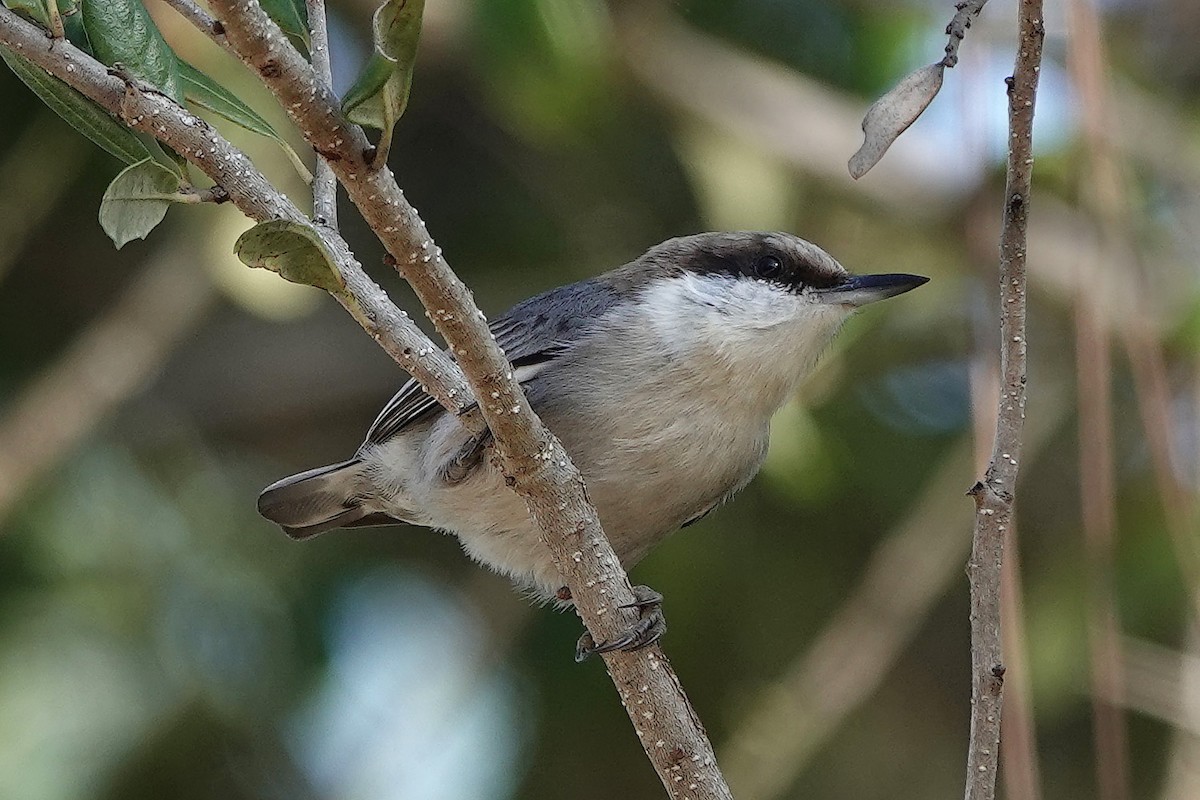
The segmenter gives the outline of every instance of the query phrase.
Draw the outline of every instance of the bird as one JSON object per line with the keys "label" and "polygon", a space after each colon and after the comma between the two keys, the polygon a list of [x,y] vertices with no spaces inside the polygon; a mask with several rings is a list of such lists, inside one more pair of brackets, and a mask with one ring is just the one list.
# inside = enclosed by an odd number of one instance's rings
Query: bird
{"label": "bird", "polygon": [[[905,274],[853,275],[820,247],[788,232],[705,232],[669,239],[615,270],[547,291],[520,303],[489,325],[536,413],[561,442],[580,471],[603,528],[625,570],[631,568],[668,535],[697,521],[744,488],[761,468],[767,452],[771,418],[796,392],[847,319],[864,305],[907,292],[927,282],[927,277]],[[297,540],[337,528],[406,523],[453,533],[471,558],[504,575],[539,599],[562,599],[570,594],[522,499],[507,486],[500,468],[487,456],[494,444],[488,434],[473,434],[411,379],[384,405],[352,459],[289,476],[266,487],[258,498],[258,511]],[[585,633],[576,650],[577,658],[616,649],[631,650],[655,642],[666,631],[658,592],[635,585],[639,623],[622,635],[596,645]]]}

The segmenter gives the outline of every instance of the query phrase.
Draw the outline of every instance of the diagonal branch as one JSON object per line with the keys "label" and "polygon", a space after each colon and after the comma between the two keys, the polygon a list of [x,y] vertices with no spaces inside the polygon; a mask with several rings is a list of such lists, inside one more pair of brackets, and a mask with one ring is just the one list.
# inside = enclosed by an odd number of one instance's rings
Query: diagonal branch
{"label": "diagonal branch", "polygon": [[224,35],[223,29],[209,13],[192,0],[163,0],[169,5],[217,44],[228,52],[232,53],[230,46]]}
{"label": "diagonal branch", "polygon": [[1026,404],[1026,283],[1027,227],[1033,162],[1032,129],[1044,34],[1041,0],[1020,0],[1018,49],[1013,76],[1008,79],[1009,138],[1003,227],[1000,242],[1000,347],[1001,369],[996,430],[991,459],[985,475],[971,490],[977,508],[969,565],[972,653],[972,700],[965,797],[969,800],[994,799],[999,743],[1004,670],[1000,637],[1000,588],[1004,537],[1013,524],[1013,512]]}
{"label": "diagonal branch", "polygon": [[[375,159],[375,152],[360,128],[347,123],[329,86],[324,84],[257,3],[240,0],[213,0],[211,6],[236,53],[260,75],[317,153],[327,160],[348,194],[422,302],[460,364],[498,446],[502,467],[513,488],[522,496],[572,595],[577,610],[595,640],[610,639],[635,622],[633,590],[587,497],[581,476],[562,446],[532,411],[504,354],[493,339],[468,290],[449,267],[415,209],[408,203],[390,171]],[[647,753],[671,797],[722,798],[730,796],[702,726],[660,648],[655,645],[633,653],[605,653],[605,662]]]}

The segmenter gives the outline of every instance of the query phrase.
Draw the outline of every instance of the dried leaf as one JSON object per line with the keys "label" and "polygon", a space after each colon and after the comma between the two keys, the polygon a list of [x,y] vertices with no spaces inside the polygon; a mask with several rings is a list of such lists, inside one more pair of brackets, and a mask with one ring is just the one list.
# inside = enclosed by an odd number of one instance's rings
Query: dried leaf
{"label": "dried leaf", "polygon": [[851,176],[857,180],[877,163],[897,137],[913,123],[928,106],[942,86],[945,65],[940,61],[921,68],[908,75],[895,87],[870,107],[865,115],[862,125],[865,136],[863,145],[850,159],[848,165]]}

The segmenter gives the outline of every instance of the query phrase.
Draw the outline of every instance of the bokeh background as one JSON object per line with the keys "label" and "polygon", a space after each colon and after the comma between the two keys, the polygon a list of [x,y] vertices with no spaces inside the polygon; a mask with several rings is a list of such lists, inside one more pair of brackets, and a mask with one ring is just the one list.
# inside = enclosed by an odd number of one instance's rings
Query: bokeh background
{"label": "bokeh background", "polygon": [[[820,243],[852,270],[926,273],[929,286],[857,316],[796,400],[778,415],[766,469],[735,501],[661,546],[632,575],[666,594],[667,650],[714,741],[737,797],[939,799],[961,793],[969,694],[966,579],[972,505],[965,495],[989,446],[995,391],[995,267],[1005,141],[1004,83],[1014,57],[1015,5],[993,0],[971,31],[941,96],[872,173],[856,184],[845,173],[865,107],[911,69],[940,57],[950,2],[839,0],[690,0],[604,4],[598,0],[429,0],[412,102],[398,129],[390,164],[453,264],[491,315],[530,294],[616,266],[669,236],[709,229],[787,229]],[[338,532],[298,545],[254,513],[257,490],[281,475],[346,457],[404,376],[330,298],[236,263],[231,243],[248,224],[232,207],[175,207],[151,238],[114,252],[95,220],[99,197],[119,166],[42,107],[7,70],[0,74],[0,797],[24,800],[661,798],[662,794],[600,663],[573,664],[577,618],[536,607],[466,559],[452,538],[405,527]],[[1200,798],[1200,576],[1195,505],[1200,459],[1200,113],[1200,10],[1191,0],[1076,0],[1048,4],[1030,251],[1030,399],[1019,508],[1019,568],[1006,575],[1007,701],[1001,794],[1007,798]],[[147,3],[172,45],[281,126],[285,117],[251,76],[157,1]],[[366,54],[369,1],[332,0],[334,79],[344,91]],[[344,235],[398,303],[421,316],[367,229],[343,206]],[[302,205],[307,194],[277,147],[224,127]]]}

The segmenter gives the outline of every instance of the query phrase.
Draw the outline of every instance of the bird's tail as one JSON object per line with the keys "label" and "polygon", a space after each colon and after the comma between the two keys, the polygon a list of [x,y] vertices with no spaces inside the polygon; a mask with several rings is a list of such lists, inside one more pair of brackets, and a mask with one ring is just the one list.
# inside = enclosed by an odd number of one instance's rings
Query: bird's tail
{"label": "bird's tail", "polygon": [[365,485],[363,463],[357,458],[348,461],[307,471],[282,479],[263,490],[258,499],[257,507],[260,514],[281,526],[285,533],[295,539],[305,539],[335,528],[391,523],[398,521],[364,505],[363,489]]}

